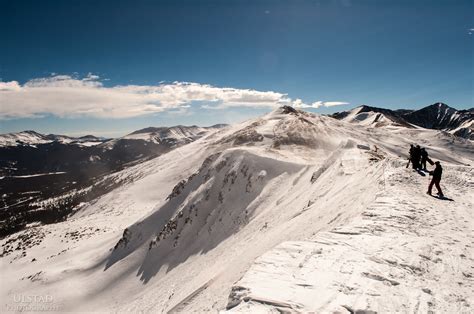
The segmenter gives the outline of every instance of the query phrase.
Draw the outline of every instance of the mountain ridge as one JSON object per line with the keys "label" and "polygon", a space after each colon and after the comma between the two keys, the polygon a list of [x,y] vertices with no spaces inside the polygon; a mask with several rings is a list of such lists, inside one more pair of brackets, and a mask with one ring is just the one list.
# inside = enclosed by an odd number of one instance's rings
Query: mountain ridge
{"label": "mountain ridge", "polygon": [[[194,141],[208,133],[219,129],[180,126],[180,128],[166,128],[164,133],[149,134],[145,136],[141,132],[137,138],[125,136],[117,139],[103,139],[88,135],[76,138],[62,135],[50,134],[46,135],[33,131],[25,131],[0,135],[0,168],[0,188],[2,192],[2,202],[3,210],[0,214],[0,237],[22,229],[28,224],[40,222],[49,223],[63,220],[82,203],[88,202],[126,182],[127,178],[113,180],[108,177],[116,172],[169,152],[176,148]],[[40,205],[47,199],[52,199],[49,205]]]}
{"label": "mountain ridge", "polygon": [[101,137],[90,134],[77,137],[66,135],[49,133],[49,135],[32,130],[25,130],[17,132],[12,132],[0,134],[0,147],[4,146],[27,145],[43,144],[53,142],[59,142],[65,144],[71,144],[69,143],[79,144],[83,142],[96,142],[100,144],[111,140],[125,138],[128,136],[137,134],[159,132],[177,130],[197,129],[206,130],[219,129],[228,126],[227,124],[216,124],[208,127],[200,127],[196,125],[187,126],[185,125],[179,125],[167,127],[148,127],[134,131],[118,138],[109,138]]}
{"label": "mountain ridge", "polygon": [[[473,241],[470,233],[473,217],[469,213],[474,201],[471,196],[473,152],[471,141],[457,140],[445,132],[422,128],[354,126],[336,119],[288,107],[282,107],[262,116],[214,132],[148,160],[143,160],[95,181],[99,186],[104,181],[113,186],[103,194],[79,205],[68,217],[53,224],[37,223],[1,239],[5,289],[0,289],[0,298],[7,299],[13,293],[27,292],[33,295],[54,294],[54,301],[64,305],[61,311],[92,312],[210,312],[229,310],[233,312],[279,312],[289,311],[312,312],[386,312],[397,308],[446,312],[454,305],[461,311],[468,311],[473,305],[469,245]],[[444,169],[442,185],[446,195],[455,201],[437,199],[425,194],[427,177],[406,168],[407,151],[411,143],[423,143],[432,159],[441,161]],[[67,289],[72,283],[88,289]],[[54,199],[43,200],[45,205]]]}
{"label": "mountain ridge", "polygon": [[473,124],[474,118],[474,109],[458,110],[443,103],[439,102],[416,110],[400,109],[394,110],[363,105],[348,111],[339,112],[329,115],[333,118],[356,124],[363,124],[367,126],[379,127],[388,125],[399,126],[404,126],[409,128],[420,127],[448,132],[456,136],[473,140],[474,138],[474,128]]}

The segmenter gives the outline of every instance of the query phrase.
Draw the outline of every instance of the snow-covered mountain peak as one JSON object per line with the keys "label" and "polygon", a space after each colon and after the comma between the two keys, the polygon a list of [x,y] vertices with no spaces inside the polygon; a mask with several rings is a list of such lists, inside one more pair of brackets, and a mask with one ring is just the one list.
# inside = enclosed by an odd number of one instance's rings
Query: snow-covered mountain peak
{"label": "snow-covered mountain peak", "polygon": [[50,142],[45,136],[32,130],[22,131],[22,132],[2,134],[0,136],[0,146],[6,146],[27,145],[33,145],[45,143]]}
{"label": "snow-covered mountain peak", "polygon": [[302,113],[303,111],[296,109],[295,108],[291,106],[285,105],[286,106],[282,106],[274,110],[273,112],[277,114],[293,114],[297,115]]}
{"label": "snow-covered mountain peak", "polygon": [[178,145],[191,142],[201,137],[210,132],[221,128],[226,125],[219,125],[208,127],[190,126],[176,125],[178,126],[166,127],[149,127],[135,131],[119,139],[117,139],[107,144],[109,146],[120,140],[141,140],[158,144],[165,143],[168,145]]}
{"label": "snow-covered mountain peak", "polygon": [[346,122],[358,124],[367,127],[376,127],[397,126],[411,127],[411,125],[407,123],[397,114],[391,110],[363,105],[362,105],[349,111],[342,112],[333,114],[332,116],[338,119]]}
{"label": "snow-covered mountain peak", "polygon": [[438,112],[438,117],[442,117],[442,116],[455,114],[458,111],[444,103],[439,102],[432,105],[425,107],[426,111],[433,111]]}
{"label": "snow-covered mountain peak", "polygon": [[77,139],[81,140],[90,141],[94,141],[105,140],[105,138],[99,137],[89,134],[88,135],[82,136]]}
{"label": "snow-covered mountain peak", "polygon": [[412,128],[417,126],[430,129],[434,129],[446,131],[457,136],[469,139],[474,139],[474,130],[472,126],[474,119],[474,112],[471,110],[457,110],[443,103],[439,102],[418,110],[404,110],[406,109],[391,110],[363,105],[355,108],[349,111],[339,112],[331,115],[332,117],[343,121],[368,127],[381,127],[390,126]]}
{"label": "snow-covered mountain peak", "polygon": [[299,116],[311,116],[309,117],[319,116],[319,114],[313,113],[297,108],[292,107],[292,106],[285,105],[277,108],[272,111],[268,114],[260,118],[262,118],[276,116],[282,115]]}
{"label": "snow-covered mountain peak", "polygon": [[443,103],[436,103],[423,108],[403,115],[402,117],[408,122],[427,128],[445,130],[457,135],[462,135],[466,138],[472,138],[474,134],[473,130],[470,126],[474,120],[474,113],[467,110],[463,110],[459,111]]}
{"label": "snow-covered mountain peak", "polygon": [[281,107],[259,118],[251,120],[230,129],[226,132],[222,138],[217,141],[217,144],[229,144],[233,146],[249,146],[262,147],[268,149],[282,149],[286,147],[290,150],[298,147],[303,148],[315,149],[333,147],[337,146],[340,141],[340,124],[336,121],[328,117],[314,114],[293,108],[289,107]]}
{"label": "snow-covered mountain peak", "polygon": [[[444,110],[449,108],[454,110],[456,109],[452,108],[446,104],[441,102],[437,102],[439,103],[436,103],[430,106],[436,107],[440,109],[444,109]],[[429,105],[428,108],[430,107]]]}

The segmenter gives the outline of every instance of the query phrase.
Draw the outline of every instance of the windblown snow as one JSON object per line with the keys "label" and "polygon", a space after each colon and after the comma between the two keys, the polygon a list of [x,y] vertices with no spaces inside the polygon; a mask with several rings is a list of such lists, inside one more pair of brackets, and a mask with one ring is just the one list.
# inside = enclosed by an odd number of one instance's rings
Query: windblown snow
{"label": "windblown snow", "polygon": [[[359,310],[383,312],[470,312],[474,306],[474,216],[473,171],[474,153],[472,141],[454,137],[444,132],[395,126],[374,128],[282,107],[262,117],[212,132],[197,140],[158,157],[113,174],[118,180],[129,182],[85,206],[65,222],[47,225],[38,225],[0,240],[3,250],[0,260],[2,272],[0,298],[3,308],[18,311],[25,302],[16,302],[18,295],[51,296],[50,305],[63,312],[190,312],[219,311],[242,312],[355,312]],[[444,174],[441,184],[448,199],[442,200],[425,194],[430,177],[406,168],[406,152],[410,143],[417,143],[427,148],[431,158],[442,162]]]}

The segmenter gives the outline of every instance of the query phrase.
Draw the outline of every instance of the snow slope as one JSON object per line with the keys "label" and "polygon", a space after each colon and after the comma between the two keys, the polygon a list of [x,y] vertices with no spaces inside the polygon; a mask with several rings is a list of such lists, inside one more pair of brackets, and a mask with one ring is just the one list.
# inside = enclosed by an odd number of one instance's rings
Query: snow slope
{"label": "snow slope", "polygon": [[461,166],[450,166],[446,177],[447,193],[458,201],[440,200],[422,193],[413,195],[413,191],[426,186],[427,178],[414,175],[397,160],[390,160],[385,163],[383,174],[383,183],[375,198],[362,213],[348,223],[317,234],[304,241],[285,241],[259,257],[241,279],[233,286],[228,305],[230,312],[274,312],[287,310],[309,312],[355,312],[359,311],[390,312],[428,312],[453,313],[469,312],[474,301],[473,241],[474,237],[472,206],[474,202],[474,195],[468,192],[474,185],[472,168]]}
{"label": "snow slope", "polygon": [[466,121],[460,124],[460,126],[456,128],[449,131],[451,134],[464,138],[474,140],[474,120],[469,120],[471,121]]}
{"label": "snow slope", "polygon": [[[53,225],[33,226],[25,231],[0,240],[4,253],[0,259],[2,274],[0,297],[3,306],[12,305],[15,294],[50,295],[62,311],[130,312],[196,312],[225,310],[269,312],[284,309],[329,311],[333,309],[382,309],[391,299],[395,310],[414,308],[405,295],[416,295],[419,287],[431,289],[430,297],[420,294],[420,312],[431,302],[433,311],[464,308],[473,302],[468,293],[472,286],[472,251],[464,245],[472,245],[472,189],[473,150],[471,142],[431,130],[399,127],[371,128],[287,108],[280,108],[265,116],[214,132],[163,155],[113,174],[129,182],[84,207],[67,221]],[[412,141],[426,146],[432,158],[443,162],[446,175],[442,183],[453,202],[437,200],[424,194],[428,179],[405,168],[406,149]],[[436,250],[455,252],[440,261],[423,264],[423,277],[403,265],[418,265],[419,253],[434,261]],[[307,261],[300,259],[304,269],[309,268],[302,285],[290,254],[297,258],[308,255]],[[463,270],[465,275],[437,271],[443,267]],[[331,284],[347,280],[350,287],[340,291]],[[387,259],[391,262],[374,262],[366,256],[371,254],[379,260]],[[446,230],[429,225],[445,221]],[[380,289],[382,296],[369,296],[372,289]],[[443,293],[452,294],[450,309]],[[433,282],[437,275],[442,280],[435,286]],[[326,237],[333,245],[321,244]],[[344,294],[353,287],[354,295]],[[458,252],[466,257],[453,258]],[[296,277],[284,277],[288,272]],[[367,284],[359,288],[357,282]]]}

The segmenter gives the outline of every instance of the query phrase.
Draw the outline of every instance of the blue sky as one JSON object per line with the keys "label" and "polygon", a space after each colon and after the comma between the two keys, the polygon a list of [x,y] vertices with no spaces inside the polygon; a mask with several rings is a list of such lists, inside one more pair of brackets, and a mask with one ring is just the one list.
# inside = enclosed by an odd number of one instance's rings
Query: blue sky
{"label": "blue sky", "polygon": [[[0,36],[2,40],[0,54],[0,111],[1,133],[27,129],[77,135],[91,133],[108,136],[116,136],[147,126],[183,124],[209,125],[222,122],[232,123],[267,112],[280,103],[318,107],[307,110],[324,113],[346,110],[361,104],[390,108],[419,108],[440,101],[459,109],[473,108],[473,55],[474,1],[404,1],[364,0],[258,1],[150,1],[91,1],[87,0],[51,1],[0,1]],[[194,82],[190,86],[181,82]]]}

